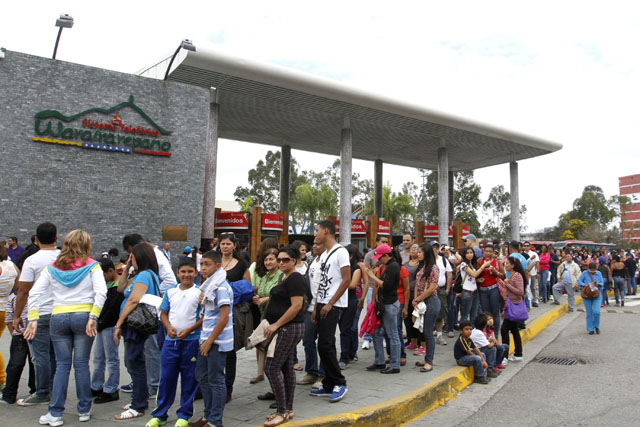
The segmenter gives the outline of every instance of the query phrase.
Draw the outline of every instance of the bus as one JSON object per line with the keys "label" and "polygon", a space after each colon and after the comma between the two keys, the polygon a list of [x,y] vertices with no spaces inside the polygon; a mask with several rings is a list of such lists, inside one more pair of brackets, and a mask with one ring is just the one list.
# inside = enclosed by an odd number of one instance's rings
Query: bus
{"label": "bus", "polygon": [[591,251],[598,250],[602,249],[604,247],[608,252],[612,251],[617,250],[617,246],[615,244],[607,243],[597,243],[592,241],[572,240],[567,240],[563,241],[553,242],[551,246],[555,249],[559,249],[563,250],[569,248],[575,248],[580,247]]}

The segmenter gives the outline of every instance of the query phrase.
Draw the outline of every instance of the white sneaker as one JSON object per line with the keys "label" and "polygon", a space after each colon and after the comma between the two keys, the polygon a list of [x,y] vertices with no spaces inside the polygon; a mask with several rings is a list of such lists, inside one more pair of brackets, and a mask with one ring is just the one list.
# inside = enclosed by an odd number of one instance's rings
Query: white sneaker
{"label": "white sneaker", "polygon": [[387,347],[386,342],[386,340],[383,340],[383,348],[386,348]]}
{"label": "white sneaker", "polygon": [[49,413],[47,413],[47,414],[40,417],[39,420],[39,424],[43,425],[56,426],[62,426],[63,422],[62,417],[55,417]]}
{"label": "white sneaker", "polygon": [[323,386],[322,379],[319,379],[312,385],[312,389],[319,389],[323,388]]}
{"label": "white sneaker", "polygon": [[79,415],[79,422],[86,422],[90,420],[91,418],[91,414],[89,411],[88,413],[80,414]]}
{"label": "white sneaker", "polygon": [[523,361],[523,357],[520,357],[514,356],[512,361],[515,362],[521,362]]}
{"label": "white sneaker", "polygon": [[440,345],[447,345],[447,342],[443,336],[442,335],[436,338],[436,343]]}
{"label": "white sneaker", "polygon": [[368,340],[364,340],[362,345],[362,349],[364,350],[368,350],[370,347],[370,342]]}

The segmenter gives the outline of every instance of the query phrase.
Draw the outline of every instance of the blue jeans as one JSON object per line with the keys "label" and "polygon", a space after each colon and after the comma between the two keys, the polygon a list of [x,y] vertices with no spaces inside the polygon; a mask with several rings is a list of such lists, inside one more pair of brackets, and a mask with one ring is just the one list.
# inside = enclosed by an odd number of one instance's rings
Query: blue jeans
{"label": "blue jeans", "polygon": [[61,417],[64,411],[71,365],[73,360],[76,393],[78,400],[77,409],[79,414],[90,413],[92,401],[89,361],[93,338],[86,335],[86,327],[89,317],[89,312],[54,314],[50,320],[51,336],[57,358],[57,365],[52,388],[52,397],[49,407],[49,413],[56,417]]}
{"label": "blue jeans", "polygon": [[139,412],[144,412],[148,407],[148,397],[149,397],[147,381],[147,374],[144,351],[139,351],[135,358],[129,358],[128,355],[130,351],[128,342],[124,340],[125,365],[130,376],[131,377],[132,385],[131,408]]}
{"label": "blue jeans", "polygon": [[50,331],[50,315],[44,315],[38,319],[35,337],[30,341],[28,341],[30,352],[34,363],[36,378],[36,393],[38,397],[49,397],[51,390],[56,369],[56,359]]}
{"label": "blue jeans", "polygon": [[[402,336],[402,327],[403,323],[402,312],[405,304],[400,304],[399,309],[397,315],[397,323],[398,335],[400,339],[401,357],[402,359],[406,359],[406,355],[404,343]],[[387,346],[387,354],[391,355],[390,354],[390,339],[388,334],[385,334],[385,339]]]}
{"label": "blue jeans", "polygon": [[429,297],[424,301],[427,307],[423,319],[423,331],[426,349],[425,356],[425,362],[430,365],[433,365],[433,361],[435,350],[435,339],[432,332],[435,330],[436,322],[438,316],[441,308],[441,303],[436,293]]}
{"label": "blue jeans", "polygon": [[[481,309],[482,312],[489,312],[493,316],[494,324],[494,330],[496,335],[496,339],[499,339],[501,318],[500,319],[500,314],[502,306],[502,298],[498,287],[487,290],[479,289],[479,297]],[[472,321],[475,321],[475,317]]]}
{"label": "blue jeans", "polygon": [[549,300],[549,294],[550,284],[549,282],[550,274],[549,270],[540,271],[539,288],[539,297],[545,302]]}
{"label": "blue jeans", "polygon": [[496,350],[496,365],[497,365],[501,364],[504,358],[508,356],[509,349],[509,345],[507,344],[499,344],[495,346]]}
{"label": "blue jeans", "polygon": [[[355,358],[357,354],[359,339],[358,340],[359,324],[359,319],[361,314],[361,310],[357,309],[356,313],[353,320],[352,327],[352,335],[351,337],[352,341],[351,345],[354,350],[353,354],[349,355],[351,359]],[[360,302],[357,298],[356,303]]]}
{"label": "blue jeans", "polygon": [[492,371],[495,367],[497,358],[497,350],[496,346],[490,348],[486,346],[478,349],[484,354],[486,361],[488,365],[488,369]]}
{"label": "blue jeans", "polygon": [[616,303],[616,304],[620,304],[621,301],[624,301],[625,295],[625,289],[624,278],[620,277],[613,277],[614,287],[614,292]]}
{"label": "blue jeans", "polygon": [[586,313],[586,324],[588,332],[593,332],[595,328],[600,328],[601,297],[600,296],[590,299],[584,298],[583,303],[585,307]]}
{"label": "blue jeans", "polygon": [[[106,393],[112,393],[118,390],[120,378],[120,364],[118,352],[118,347],[113,338],[114,327],[102,329],[96,336],[93,357],[93,371],[91,383],[92,390],[102,390]],[[105,371],[108,365],[109,374],[105,383]]]}
{"label": "blue jeans", "polygon": [[628,295],[633,294],[634,296],[637,292],[637,285],[636,280],[635,273],[632,275],[630,275],[627,281],[627,290],[626,294]]}
{"label": "blue jeans", "polygon": [[460,320],[471,320],[472,324],[479,311],[479,298],[477,292],[473,293],[474,292],[463,291],[461,295],[461,315]]}
{"label": "blue jeans", "polygon": [[343,312],[339,321],[341,353],[339,361],[348,364],[349,360],[355,356],[357,351],[357,339],[356,337],[355,347],[353,347],[353,326],[354,320],[357,310],[357,299],[349,299],[347,308]]}
{"label": "blue jeans", "polygon": [[152,397],[156,395],[160,380],[161,368],[161,353],[160,348],[158,345],[158,335],[155,334],[148,337],[145,343],[144,355],[145,359],[147,378],[147,384],[149,393]]}
{"label": "blue jeans", "polygon": [[479,377],[483,377],[486,375],[486,371],[482,364],[482,358],[477,355],[466,355],[456,360],[456,361],[459,366],[474,366],[474,376]]}
{"label": "blue jeans", "polygon": [[203,398],[204,408],[204,418],[212,425],[223,425],[223,413],[226,400],[225,368],[227,357],[227,352],[220,352],[218,344],[213,344],[206,358],[198,352],[196,366],[196,377],[199,383]]}
{"label": "blue jeans", "polygon": [[[399,301],[397,301],[392,304],[384,304],[385,309],[382,320],[382,325],[387,334],[389,334],[390,342],[390,368],[395,369],[400,369],[400,364],[401,348],[400,350],[401,341],[398,335],[398,328],[397,324],[398,314],[400,307]],[[384,340],[384,333],[381,328],[377,328],[374,338],[375,364],[381,365],[385,365]]]}
{"label": "blue jeans", "polygon": [[307,311],[305,314],[305,329],[303,337],[303,344],[305,355],[305,372],[316,377],[324,377],[324,371],[321,361],[319,364],[319,360],[316,343],[318,335],[317,323],[315,324],[311,322],[311,318],[312,312]]}
{"label": "blue jeans", "polygon": [[447,311],[448,320],[447,318],[447,332],[454,332],[454,324],[458,322],[458,315],[457,298],[456,294],[452,289],[449,293],[447,300],[448,304]]}
{"label": "blue jeans", "polygon": [[611,289],[611,284],[610,284],[608,279],[607,278],[603,278],[603,286],[604,292],[601,294],[602,298],[602,303],[606,305],[609,305],[608,295],[608,291],[612,290]]}
{"label": "blue jeans", "polygon": [[157,407],[151,415],[166,422],[168,412],[175,400],[179,375],[181,379],[180,406],[176,412],[179,419],[189,420],[193,415],[193,402],[198,386],[196,379],[196,360],[199,350],[199,340],[170,340],[166,339],[161,352],[162,366],[161,378],[158,390]]}

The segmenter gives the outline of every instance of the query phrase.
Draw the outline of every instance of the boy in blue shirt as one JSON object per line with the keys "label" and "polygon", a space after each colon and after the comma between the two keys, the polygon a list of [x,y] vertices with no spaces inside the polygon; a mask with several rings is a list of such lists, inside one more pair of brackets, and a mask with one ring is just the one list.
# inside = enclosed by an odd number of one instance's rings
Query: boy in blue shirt
{"label": "boy in blue shirt", "polygon": [[226,398],[225,369],[227,354],[234,349],[233,320],[232,316],[233,292],[226,279],[226,272],[222,267],[221,255],[217,252],[212,250],[205,253],[201,260],[201,272],[204,282],[201,286],[202,297],[201,304],[204,309],[202,329],[200,337],[200,349],[197,358],[196,372],[203,398],[204,408],[204,419],[191,423],[193,427],[207,426],[221,426]]}
{"label": "boy in blue shirt", "polygon": [[180,260],[177,272],[181,284],[173,286],[166,291],[160,306],[161,314],[161,320],[167,332],[161,352],[161,363],[162,369],[157,398],[157,407],[152,413],[152,418],[145,427],[156,427],[166,424],[168,411],[174,402],[177,388],[178,375],[182,376],[180,406],[177,412],[178,418],[175,427],[187,427],[193,414],[193,402],[198,386],[196,379],[196,363],[199,347],[200,329],[202,325],[203,319],[199,319],[201,290],[193,283],[197,273],[195,261],[191,258],[184,258]]}

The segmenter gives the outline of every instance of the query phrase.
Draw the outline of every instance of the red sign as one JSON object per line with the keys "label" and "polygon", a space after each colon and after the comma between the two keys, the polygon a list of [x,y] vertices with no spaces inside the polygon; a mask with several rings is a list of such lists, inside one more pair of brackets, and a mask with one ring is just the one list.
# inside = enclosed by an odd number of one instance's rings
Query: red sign
{"label": "red sign", "polygon": [[262,230],[269,230],[282,231],[284,227],[284,222],[282,216],[278,214],[273,214],[264,213],[262,216]]}
{"label": "red sign", "polygon": [[221,212],[216,215],[215,220],[215,227],[222,229],[238,229],[245,230],[249,228],[249,224],[248,213],[244,212]]}
{"label": "red sign", "polygon": [[[352,219],[351,222],[351,233],[354,234],[366,234],[366,228],[365,221],[362,219]],[[336,227],[336,233],[339,233],[340,225],[339,226],[340,222],[341,221],[337,220],[335,221]]]}
{"label": "red sign", "polygon": [[[428,238],[439,239],[439,234],[438,225],[424,225],[424,237]],[[463,239],[470,234],[470,227],[466,224],[463,228],[462,235]],[[449,238],[453,238],[453,229],[450,225],[448,235]]]}
{"label": "red sign", "polygon": [[390,223],[389,221],[385,221],[379,220],[378,223],[378,227],[377,234],[382,235],[389,235],[390,233]]}

